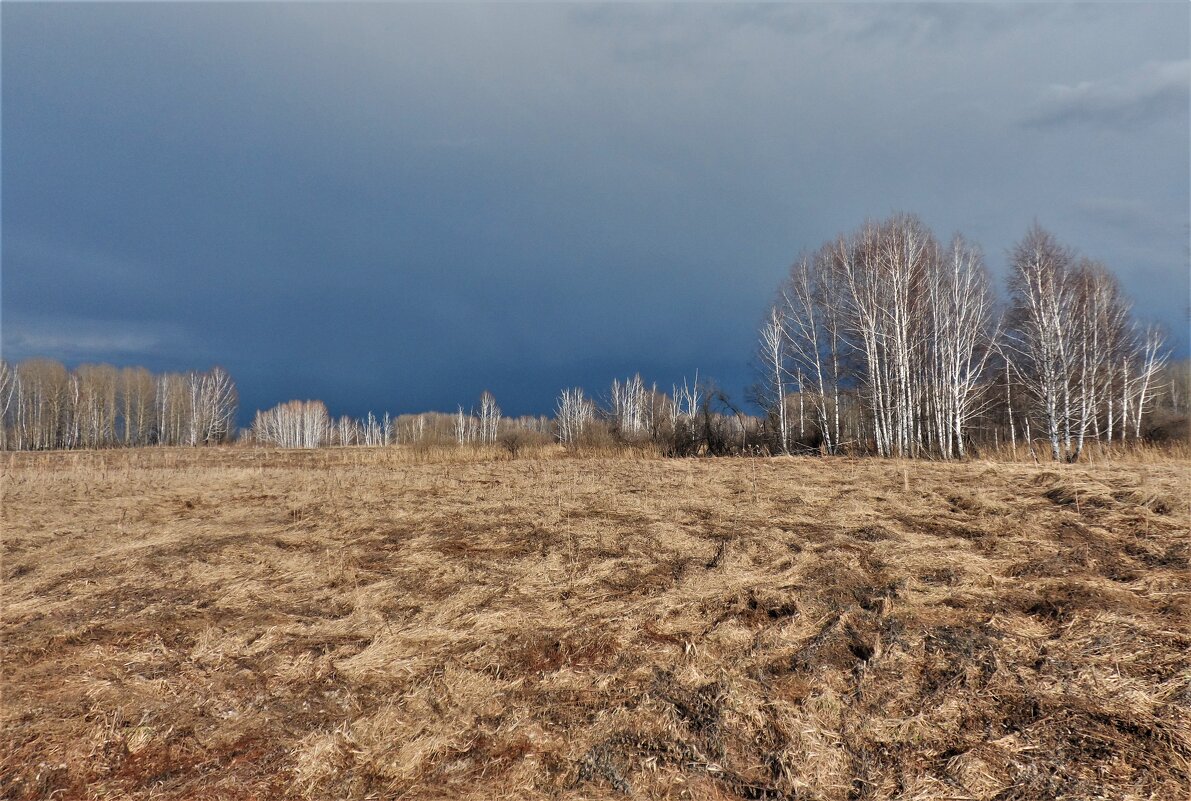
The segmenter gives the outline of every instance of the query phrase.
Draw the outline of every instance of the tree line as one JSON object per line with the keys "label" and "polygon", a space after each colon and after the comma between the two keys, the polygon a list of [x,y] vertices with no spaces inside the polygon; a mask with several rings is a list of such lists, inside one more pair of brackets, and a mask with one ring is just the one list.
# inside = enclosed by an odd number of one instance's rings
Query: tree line
{"label": "tree line", "polygon": [[38,450],[156,445],[207,445],[228,442],[234,432],[238,398],[235,384],[225,369],[217,367],[201,372],[155,374],[142,367],[117,368],[106,364],[85,364],[71,371],[58,361],[34,358],[13,366],[0,358],[0,447],[5,449]]}
{"label": "tree line", "polygon": [[288,448],[409,444],[498,445],[514,451],[528,444],[557,442],[569,448],[649,444],[668,456],[756,453],[840,453],[955,459],[992,446],[1076,462],[1090,443],[1108,444],[1186,434],[1187,364],[1172,365],[1161,329],[1140,323],[1112,270],[1080,255],[1035,224],[1011,250],[1006,298],[999,298],[978,247],[959,235],[944,244],[914,215],[897,215],[839,236],[793,263],[760,327],[755,363],[758,379],[749,396],[763,414],[747,414],[709,380],[684,381],[667,392],[635,375],[616,380],[598,397],[577,386],[560,392],[551,416],[505,417],[492,393],[485,391],[474,406],[454,412],[334,418],[320,400],[290,401],[256,413],[251,426],[236,432],[237,391],[226,369],[155,374],[143,368],[85,364],[71,371],[59,362],[37,358],[12,366],[0,359],[0,448],[22,450],[160,445],[195,446],[233,442]]}

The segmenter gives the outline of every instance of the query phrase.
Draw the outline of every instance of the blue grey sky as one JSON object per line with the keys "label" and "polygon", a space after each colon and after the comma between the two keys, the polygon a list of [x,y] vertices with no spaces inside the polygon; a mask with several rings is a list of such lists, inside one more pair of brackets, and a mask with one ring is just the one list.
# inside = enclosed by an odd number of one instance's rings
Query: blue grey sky
{"label": "blue grey sky", "polygon": [[991,269],[1003,276],[1006,251],[1034,220],[1117,271],[1144,316],[1166,324],[1180,356],[1187,354],[1191,5],[1181,2],[1153,5],[691,5],[4,4],[2,8],[3,354],[183,369],[222,364],[237,378],[245,412],[291,398],[323,398],[335,412],[449,410],[490,388],[509,414],[548,412],[559,388],[576,384],[598,393],[614,377],[638,372],[665,387],[698,369],[739,397],[747,384],[757,322],[798,252],[891,211],[915,211],[944,239],[959,230],[984,246]]}

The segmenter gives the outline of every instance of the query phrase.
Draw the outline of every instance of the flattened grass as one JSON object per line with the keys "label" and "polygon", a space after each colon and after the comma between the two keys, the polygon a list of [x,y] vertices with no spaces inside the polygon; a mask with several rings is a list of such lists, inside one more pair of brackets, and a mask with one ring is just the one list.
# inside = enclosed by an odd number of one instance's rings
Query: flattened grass
{"label": "flattened grass", "polygon": [[562,458],[554,449],[515,461],[498,452],[437,454],[355,450],[285,453],[232,449],[9,455],[3,474],[3,717],[0,732],[0,796],[12,798],[821,798],[1187,798],[1191,752],[1191,577],[1185,459],[1152,459],[1056,467],[980,462],[949,465],[811,458],[689,460]]}

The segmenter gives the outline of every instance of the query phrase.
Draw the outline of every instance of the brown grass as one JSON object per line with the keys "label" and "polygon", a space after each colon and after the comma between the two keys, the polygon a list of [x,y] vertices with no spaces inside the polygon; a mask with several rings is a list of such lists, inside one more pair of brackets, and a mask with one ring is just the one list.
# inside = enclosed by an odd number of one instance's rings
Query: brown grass
{"label": "brown grass", "polygon": [[1191,791],[1191,585],[1186,460],[1152,459],[1071,467],[983,462],[943,465],[870,460],[565,458],[555,449],[512,461],[507,454],[344,450],[300,453],[231,450],[9,455],[3,473],[3,716],[0,734],[0,796],[11,798],[310,799],[333,798],[698,798],[897,799],[1186,798]]}

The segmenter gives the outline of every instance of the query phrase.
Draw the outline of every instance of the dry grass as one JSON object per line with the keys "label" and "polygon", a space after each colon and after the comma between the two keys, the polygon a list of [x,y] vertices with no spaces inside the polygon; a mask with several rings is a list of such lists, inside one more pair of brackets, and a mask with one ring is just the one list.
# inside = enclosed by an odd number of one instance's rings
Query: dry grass
{"label": "dry grass", "polygon": [[1058,468],[981,462],[950,466],[869,460],[763,459],[688,460],[535,458],[366,451],[300,453],[229,450],[10,455],[3,474],[3,719],[0,734],[0,796],[11,798],[715,798],[898,799],[1187,798],[1191,752],[1191,608],[1186,460],[1154,460]]}

